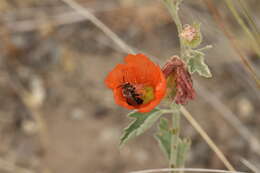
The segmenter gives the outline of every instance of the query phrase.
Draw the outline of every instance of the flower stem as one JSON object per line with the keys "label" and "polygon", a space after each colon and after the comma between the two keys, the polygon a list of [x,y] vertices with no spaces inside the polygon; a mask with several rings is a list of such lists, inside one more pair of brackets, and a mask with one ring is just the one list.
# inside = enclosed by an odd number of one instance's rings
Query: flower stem
{"label": "flower stem", "polygon": [[[169,162],[169,167],[172,168],[177,168],[184,167],[185,157],[187,153],[190,143],[185,141],[185,142],[181,140],[179,136],[180,132],[180,106],[176,104],[172,104],[174,105],[171,105],[172,115],[172,123],[171,144],[171,150]],[[180,35],[182,32],[182,23],[178,14],[179,6],[182,0],[163,0],[164,3],[177,27],[178,34],[180,46],[180,56],[184,61],[185,59],[186,49],[181,38],[180,39]],[[182,173],[179,171],[173,171],[170,173]],[[183,151],[178,151],[181,150]]]}
{"label": "flower stem", "polygon": [[171,15],[172,18],[175,23],[177,28],[178,34],[180,45],[180,51],[181,57],[182,59],[185,54],[185,47],[183,43],[182,42],[181,38],[179,36],[182,31],[182,24],[178,14],[179,6],[182,0],[176,0],[173,2],[174,1],[164,0],[164,3],[166,7]]}
{"label": "flower stem", "polygon": [[[178,168],[177,162],[178,152],[179,135],[180,133],[180,115],[179,106],[177,104],[173,104],[171,107],[172,111],[172,119],[171,140],[171,151],[169,163],[169,167],[172,168]],[[172,173],[177,173],[176,171],[172,171]]]}
{"label": "flower stem", "polygon": [[180,45],[180,52],[182,58],[185,54],[185,48],[181,38],[180,39],[180,34],[182,31],[182,24],[178,14],[178,7],[176,7],[175,10],[171,10],[173,11],[172,13],[172,17],[175,23],[177,28],[178,34]]}

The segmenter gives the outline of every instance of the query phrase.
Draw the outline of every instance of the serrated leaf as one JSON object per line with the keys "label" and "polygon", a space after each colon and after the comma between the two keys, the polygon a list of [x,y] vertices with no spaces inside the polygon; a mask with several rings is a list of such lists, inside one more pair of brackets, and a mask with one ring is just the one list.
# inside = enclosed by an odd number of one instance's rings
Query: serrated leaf
{"label": "serrated leaf", "polygon": [[197,51],[193,51],[191,56],[188,61],[188,69],[190,73],[192,73],[197,72],[198,74],[207,78],[212,77],[212,75],[207,64],[205,62],[204,57],[204,53]]}
{"label": "serrated leaf", "polygon": [[172,135],[170,131],[169,130],[169,124],[167,119],[161,118],[160,120],[160,124],[158,126],[158,132],[155,136],[155,137],[158,142],[161,149],[164,153],[168,160],[170,160],[171,154],[171,149]]}
{"label": "serrated leaf", "polygon": [[129,126],[124,129],[124,132],[121,138],[120,139],[120,147],[121,147],[125,144],[131,139],[135,137],[140,135],[150,128],[158,119],[162,114],[162,111],[159,109],[155,109],[148,113],[141,113],[134,111],[128,114],[129,117],[134,118],[135,118],[129,125]]}

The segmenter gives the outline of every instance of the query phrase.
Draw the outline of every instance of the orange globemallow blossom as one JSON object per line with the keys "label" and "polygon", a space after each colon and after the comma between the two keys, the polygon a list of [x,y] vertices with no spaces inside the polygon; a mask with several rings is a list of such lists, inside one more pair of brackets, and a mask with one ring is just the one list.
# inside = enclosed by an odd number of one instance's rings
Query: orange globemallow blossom
{"label": "orange globemallow blossom", "polygon": [[159,66],[155,64],[144,55],[142,54],[138,54],[134,55],[130,54],[124,58],[125,64],[118,64],[108,75],[105,80],[105,84],[106,84],[108,88],[112,89],[114,94],[115,102],[119,105],[129,109],[136,109],[140,112],[149,112],[158,105],[164,96],[166,92],[166,80]]}

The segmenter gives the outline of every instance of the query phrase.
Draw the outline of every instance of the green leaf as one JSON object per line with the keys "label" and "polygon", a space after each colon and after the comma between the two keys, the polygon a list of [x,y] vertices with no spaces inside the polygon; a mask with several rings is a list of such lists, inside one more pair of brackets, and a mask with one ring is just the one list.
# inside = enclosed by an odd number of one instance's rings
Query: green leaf
{"label": "green leaf", "polygon": [[124,132],[120,139],[120,147],[121,147],[125,144],[131,139],[135,137],[140,135],[150,128],[158,119],[162,114],[162,111],[159,109],[155,109],[148,113],[140,113],[136,111],[134,111],[128,114],[129,117],[134,118],[136,119],[132,121],[129,126],[124,129]]}
{"label": "green leaf", "polygon": [[185,164],[186,159],[188,151],[189,151],[191,144],[191,140],[189,139],[182,139],[184,140],[180,140],[178,144],[177,151],[178,151],[177,155],[176,166],[179,168],[183,168]]}
{"label": "green leaf", "polygon": [[161,118],[158,127],[158,132],[155,136],[155,137],[158,142],[161,149],[164,153],[168,160],[170,160],[171,156],[171,149],[172,135],[171,131],[169,129],[169,123],[167,119],[163,118]]}
{"label": "green leaf", "polygon": [[198,74],[207,78],[212,77],[212,75],[207,64],[205,63],[204,56],[205,56],[204,53],[197,51],[193,50],[191,53],[191,55],[188,61],[188,69],[190,73],[192,73],[197,72]]}
{"label": "green leaf", "polygon": [[[170,163],[170,167],[173,168],[183,168],[185,163],[187,154],[190,148],[191,142],[189,139],[181,139],[179,136],[179,132],[174,128],[179,128],[179,126],[174,126],[175,121],[180,121],[175,118],[173,118],[173,123],[172,128],[170,128],[168,120],[164,118],[161,118],[158,127],[158,131],[155,137],[158,142],[161,149],[169,161]],[[173,116],[179,117],[177,116],[177,114]]]}
{"label": "green leaf", "polygon": [[183,168],[186,160],[186,157],[190,148],[191,142],[189,139],[181,139],[178,134],[177,134],[172,130],[170,130],[169,123],[167,119],[163,118],[161,118],[158,127],[158,131],[155,137],[158,142],[161,149],[169,161],[172,161],[172,163],[171,167],[174,168]]}

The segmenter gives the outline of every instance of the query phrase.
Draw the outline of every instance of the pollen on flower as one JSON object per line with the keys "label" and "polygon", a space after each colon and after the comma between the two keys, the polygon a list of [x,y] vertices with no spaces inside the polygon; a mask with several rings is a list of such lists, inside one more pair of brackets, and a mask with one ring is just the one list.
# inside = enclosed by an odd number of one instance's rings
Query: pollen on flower
{"label": "pollen on flower", "polygon": [[108,75],[105,80],[105,84],[106,84],[108,88],[112,89],[114,94],[115,102],[119,105],[129,109],[136,109],[140,112],[148,112],[158,105],[164,96],[166,92],[166,80],[163,73],[158,65],[155,64],[151,61],[143,54],[139,54],[135,55],[130,54],[125,57],[125,64],[118,64]]}
{"label": "pollen on flower", "polygon": [[143,93],[142,97],[143,101],[144,104],[148,103],[152,100],[154,99],[154,88],[150,86],[147,86],[143,88]]}

